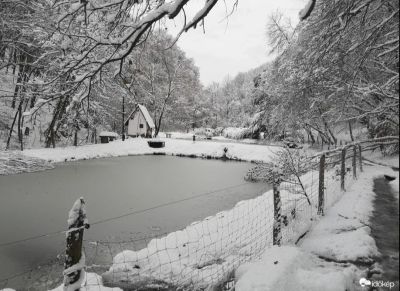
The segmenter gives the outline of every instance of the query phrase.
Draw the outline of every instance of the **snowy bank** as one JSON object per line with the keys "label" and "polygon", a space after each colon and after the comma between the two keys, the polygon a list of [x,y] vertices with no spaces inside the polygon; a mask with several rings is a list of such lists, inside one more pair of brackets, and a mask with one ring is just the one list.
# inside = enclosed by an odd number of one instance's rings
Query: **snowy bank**
{"label": "snowy bank", "polygon": [[311,252],[321,257],[335,261],[368,262],[372,261],[374,256],[379,255],[374,239],[370,235],[369,218],[372,214],[375,195],[373,191],[373,178],[383,176],[382,167],[365,167],[364,171],[359,178],[335,205],[326,212],[326,214],[312,230],[308,235],[301,245],[302,248]]}
{"label": "snowy bank", "polygon": [[242,263],[256,257],[268,246],[272,244],[273,208],[271,191],[254,199],[240,202],[231,210],[221,212],[202,221],[195,222],[182,230],[171,233],[164,237],[152,240],[145,249],[137,251],[124,251],[115,256],[112,267],[103,275],[104,282],[120,288],[133,289],[145,286],[157,284],[164,287],[177,286],[183,287],[187,290],[198,290],[219,283],[228,278],[229,274]]}
{"label": "snowy bank", "polygon": [[221,158],[224,152],[224,148],[228,148],[227,155],[228,158],[248,161],[269,161],[274,154],[280,148],[260,145],[253,145],[226,143],[219,143],[203,141],[197,141],[195,142],[186,140],[166,139],[162,139],[165,143],[165,148],[158,149],[150,148],[147,143],[148,139],[132,138],[125,141],[118,140],[107,144],[98,144],[75,147],[36,149],[25,150],[23,153],[25,156],[38,158],[46,160],[50,162],[59,162],[88,159],[136,155],[155,154],[180,155],[205,158]]}
{"label": "snowy bank", "polygon": [[24,156],[21,152],[13,151],[0,151],[0,175],[7,175],[25,172],[32,172],[50,169],[55,167],[50,163],[45,160],[35,157],[30,157]]}
{"label": "snowy bank", "polygon": [[377,166],[366,166],[359,178],[348,190],[337,203],[333,205],[319,221],[315,223],[309,232],[300,242],[298,247],[288,246],[268,248],[258,261],[241,265],[236,272],[236,283],[235,290],[239,291],[270,290],[280,290],[284,291],[299,290],[309,291],[330,290],[361,290],[359,283],[360,278],[367,276],[367,265],[373,263],[375,258],[379,253],[375,242],[371,235],[369,224],[369,219],[373,212],[373,205],[375,197],[373,190],[373,179],[388,173],[388,168]]}
{"label": "snowy bank", "polygon": [[[103,280],[108,284],[126,289],[134,289],[140,287],[157,284],[164,287],[181,287],[188,290],[201,290],[210,286],[222,284],[241,264],[259,257],[267,248],[272,246],[272,238],[274,218],[273,197],[271,190],[256,198],[239,202],[233,209],[222,212],[190,225],[182,230],[171,233],[164,237],[152,240],[144,249],[137,251],[126,250],[115,256],[111,268],[103,276]],[[301,177],[304,187],[309,194],[311,205],[307,203],[304,195],[290,192],[295,189],[290,185],[285,183],[281,183],[282,215],[284,219],[284,225],[282,231],[282,239],[285,243],[296,242],[301,235],[310,228],[313,219],[317,214],[317,193],[316,172],[311,172]]]}

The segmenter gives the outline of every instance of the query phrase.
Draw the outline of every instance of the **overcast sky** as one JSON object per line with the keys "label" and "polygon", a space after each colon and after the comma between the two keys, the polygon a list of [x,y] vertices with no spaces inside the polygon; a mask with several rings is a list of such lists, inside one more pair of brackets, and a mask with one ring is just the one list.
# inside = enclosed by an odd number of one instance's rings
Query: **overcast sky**
{"label": "overcast sky", "polygon": [[[201,27],[183,34],[177,44],[186,52],[187,56],[194,59],[196,65],[200,68],[201,80],[204,85],[209,85],[212,81],[220,82],[228,75],[233,77],[240,72],[244,72],[261,65],[271,58],[268,53],[266,34],[266,25],[268,16],[278,9],[286,15],[291,18],[295,25],[298,21],[298,13],[306,4],[308,0],[239,0],[239,5],[232,15],[226,18],[226,8],[223,1],[221,0],[205,19],[205,34]],[[189,19],[195,10],[204,4],[204,1],[198,0],[190,1],[191,5],[185,8]],[[176,19],[175,24],[168,25],[170,32],[175,33],[179,30],[180,25],[180,21]],[[226,0],[227,8],[230,11],[235,0]]]}

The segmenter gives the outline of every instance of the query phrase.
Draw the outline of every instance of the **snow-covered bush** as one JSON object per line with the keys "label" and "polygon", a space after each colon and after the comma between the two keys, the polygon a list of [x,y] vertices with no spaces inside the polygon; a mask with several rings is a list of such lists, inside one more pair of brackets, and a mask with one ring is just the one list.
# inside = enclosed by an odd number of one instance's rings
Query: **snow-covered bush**
{"label": "snow-covered bush", "polygon": [[227,138],[234,139],[238,139],[251,138],[253,134],[253,130],[250,128],[244,128],[228,127],[223,130],[222,135]]}
{"label": "snow-covered bush", "polygon": [[218,127],[214,129],[214,132],[215,136],[222,136],[224,128],[222,127]]}

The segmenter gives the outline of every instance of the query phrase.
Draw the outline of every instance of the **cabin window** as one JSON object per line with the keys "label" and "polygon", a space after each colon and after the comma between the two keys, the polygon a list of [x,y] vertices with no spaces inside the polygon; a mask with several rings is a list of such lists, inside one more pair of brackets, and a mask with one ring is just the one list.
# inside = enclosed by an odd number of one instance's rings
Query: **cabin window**
{"label": "cabin window", "polygon": [[140,124],[139,127],[142,128],[145,126],[142,124]]}

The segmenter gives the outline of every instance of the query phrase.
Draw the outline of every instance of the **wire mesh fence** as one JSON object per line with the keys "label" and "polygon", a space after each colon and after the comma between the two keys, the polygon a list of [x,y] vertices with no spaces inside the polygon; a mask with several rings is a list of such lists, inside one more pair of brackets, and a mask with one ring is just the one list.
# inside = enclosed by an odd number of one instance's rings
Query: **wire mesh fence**
{"label": "wire mesh fence", "polygon": [[[195,222],[183,229],[162,235],[139,237],[122,241],[83,241],[82,253],[85,257],[85,269],[88,275],[82,278],[80,283],[87,288],[82,290],[101,290],[100,285],[127,290],[207,290],[234,290],[235,280],[235,270],[244,263],[255,260],[261,256],[267,248],[275,244],[295,244],[304,236],[318,217],[324,214],[356,180],[362,168],[361,156],[364,149],[373,146],[367,143],[349,145],[319,154],[302,160],[303,170],[294,175],[287,175],[278,179],[272,179],[275,188],[252,199],[240,202],[231,209]],[[13,287],[19,290],[51,290],[62,283],[63,257],[58,258],[22,274],[17,274],[8,278],[0,279],[0,288]],[[251,177],[263,175],[260,166],[251,172]]]}

